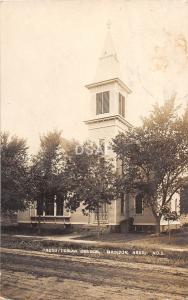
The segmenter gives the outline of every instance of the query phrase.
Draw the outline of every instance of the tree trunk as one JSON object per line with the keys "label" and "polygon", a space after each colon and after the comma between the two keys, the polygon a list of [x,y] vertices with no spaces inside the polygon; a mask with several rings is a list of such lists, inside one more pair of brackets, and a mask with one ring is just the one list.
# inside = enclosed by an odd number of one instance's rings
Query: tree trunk
{"label": "tree trunk", "polygon": [[160,235],[160,223],[161,217],[159,216],[157,216],[155,217],[156,221],[156,234],[159,235]]}
{"label": "tree trunk", "polygon": [[[40,203],[39,205],[41,206],[39,210],[38,221],[38,233],[40,236],[41,232],[41,220],[42,222],[41,218],[43,214],[44,208],[45,199],[44,197],[42,204]],[[41,213],[42,210],[42,215]]]}
{"label": "tree trunk", "polygon": [[170,224],[170,220],[168,220],[168,234],[169,244],[171,240],[171,235]]}
{"label": "tree trunk", "polygon": [[39,215],[38,220],[38,233],[40,236],[41,232],[41,215]]}

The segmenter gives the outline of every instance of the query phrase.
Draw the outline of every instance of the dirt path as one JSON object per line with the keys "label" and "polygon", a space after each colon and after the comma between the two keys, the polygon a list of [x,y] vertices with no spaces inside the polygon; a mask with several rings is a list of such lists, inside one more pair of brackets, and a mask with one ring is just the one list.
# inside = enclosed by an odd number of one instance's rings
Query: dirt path
{"label": "dirt path", "polygon": [[138,263],[127,263],[97,258],[86,257],[66,256],[37,252],[9,249],[2,249],[2,268],[3,272],[2,283],[2,295],[13,300],[28,300],[32,299],[39,300],[71,300],[75,299],[80,300],[106,299],[111,300],[148,299],[152,300],[157,299],[163,300],[182,299],[188,299],[188,270],[181,268],[173,268],[165,266],[157,266]]}

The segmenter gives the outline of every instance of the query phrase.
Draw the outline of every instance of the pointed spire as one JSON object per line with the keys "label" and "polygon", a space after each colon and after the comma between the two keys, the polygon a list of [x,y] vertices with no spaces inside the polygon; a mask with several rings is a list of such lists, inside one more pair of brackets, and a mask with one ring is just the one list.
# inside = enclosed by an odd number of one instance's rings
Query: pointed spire
{"label": "pointed spire", "polygon": [[102,81],[111,79],[119,77],[120,74],[119,61],[118,62],[116,51],[113,42],[111,34],[111,23],[109,20],[107,23],[107,32],[104,46],[101,57],[100,56],[96,74],[95,81]]}
{"label": "pointed spire", "polygon": [[106,25],[107,25],[107,29],[109,29],[110,31],[112,23],[110,19],[109,19]]}
{"label": "pointed spire", "polygon": [[116,60],[117,58],[116,51],[114,46],[111,34],[111,26],[112,24],[110,20],[107,23],[107,31],[106,38],[102,54],[101,59],[104,58],[105,58],[112,55],[113,56],[114,56]]}

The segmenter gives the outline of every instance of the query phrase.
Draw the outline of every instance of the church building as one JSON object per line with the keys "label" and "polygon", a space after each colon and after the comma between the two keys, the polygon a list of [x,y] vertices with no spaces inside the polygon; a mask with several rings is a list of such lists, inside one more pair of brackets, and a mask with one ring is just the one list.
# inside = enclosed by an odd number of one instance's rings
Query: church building
{"label": "church building", "polygon": [[[120,132],[126,132],[132,126],[127,120],[127,108],[129,101],[129,94],[132,92],[125,82],[122,81],[120,74],[120,65],[113,43],[111,35],[110,28],[108,28],[104,48],[99,59],[95,79],[91,84],[86,85],[89,94],[90,108],[89,116],[85,123],[88,128],[88,139],[93,141],[100,146],[104,147],[106,156],[113,159],[115,167],[118,169],[118,162],[116,159],[115,154],[110,147],[111,140]],[[106,230],[113,232],[125,232],[129,230],[139,231],[143,230],[150,231],[154,230],[156,223],[150,208],[144,208],[141,198],[136,195],[125,195],[120,199],[116,199],[110,204],[106,204],[101,208],[100,215],[100,222]],[[75,213],[71,213],[63,209],[62,213],[58,213],[56,202],[54,202],[53,214],[49,214],[44,211],[41,220],[43,226],[49,226],[51,225],[60,227],[67,226],[86,228],[95,228],[97,225],[97,219],[94,213],[87,216],[83,215],[81,207]],[[38,220],[37,209],[32,207],[26,211],[18,214],[18,223],[28,223],[37,224]],[[177,199],[175,199],[173,210],[177,210]],[[162,220],[160,225],[166,225],[166,221]]]}

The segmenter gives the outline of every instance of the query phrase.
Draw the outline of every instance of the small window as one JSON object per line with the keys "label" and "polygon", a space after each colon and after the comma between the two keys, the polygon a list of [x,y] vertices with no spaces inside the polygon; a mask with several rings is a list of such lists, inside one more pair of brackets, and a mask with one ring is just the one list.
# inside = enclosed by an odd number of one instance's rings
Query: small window
{"label": "small window", "polygon": [[96,112],[97,116],[99,114],[109,113],[109,91],[104,91],[106,92],[97,93],[96,96]]}
{"label": "small window", "polygon": [[136,214],[143,214],[143,196],[141,194],[137,194],[135,198],[135,210]]}
{"label": "small window", "polygon": [[119,93],[119,114],[124,117],[125,117],[125,97],[123,96]]}

